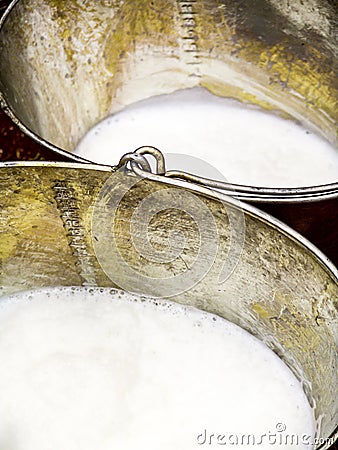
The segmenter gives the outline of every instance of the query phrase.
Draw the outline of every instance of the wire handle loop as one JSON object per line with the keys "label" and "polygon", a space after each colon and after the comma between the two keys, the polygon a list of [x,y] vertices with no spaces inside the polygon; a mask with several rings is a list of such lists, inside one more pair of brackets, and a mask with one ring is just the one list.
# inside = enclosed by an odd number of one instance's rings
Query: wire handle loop
{"label": "wire handle loop", "polygon": [[[133,152],[128,153],[122,156],[116,168],[117,169],[124,167],[128,168],[128,163],[130,163],[130,167],[133,172],[138,175],[142,176],[142,172],[155,173],[157,175],[166,175],[165,160],[164,156],[161,151],[154,147],[150,146],[142,146],[137,149]],[[155,172],[153,172],[149,163],[145,156],[149,155],[154,157],[156,162]]]}

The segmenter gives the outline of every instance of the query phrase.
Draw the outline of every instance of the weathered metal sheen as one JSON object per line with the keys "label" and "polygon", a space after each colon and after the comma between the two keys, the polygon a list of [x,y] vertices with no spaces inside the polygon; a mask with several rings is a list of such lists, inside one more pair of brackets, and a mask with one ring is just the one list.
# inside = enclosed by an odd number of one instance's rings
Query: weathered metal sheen
{"label": "weathered metal sheen", "polygon": [[[162,175],[147,174],[142,178],[126,174],[115,182],[116,170],[104,166],[69,163],[23,162],[19,163],[1,163],[0,168],[0,295],[18,291],[48,286],[96,286],[116,288],[129,282],[121,268],[109,254],[109,241],[113,236],[124,262],[141,276],[138,292],[149,292],[161,296],[161,279],[174,277],[173,282],[185,273],[189,278],[195,259],[207,257],[198,253],[201,247],[200,228],[184,210],[184,200],[187,192],[196,197],[208,210],[216,227],[217,250],[209,271],[189,290],[180,292],[180,285],[175,285],[177,293],[172,300],[221,315],[239,325],[261,339],[279,355],[303,382],[305,392],[313,405],[320,430],[317,437],[325,439],[337,433],[337,368],[338,270],[319,250],[294,231],[270,216],[234,199],[190,183],[166,178]],[[134,245],[132,233],[137,236],[146,226],[149,242],[158,249],[167,249],[170,232],[177,230],[185,234],[185,245],[178,257],[165,263],[149,259],[146,252],[141,257]],[[170,190],[174,189],[175,202],[182,203],[182,210],[168,210],[168,205],[150,221],[143,215],[137,223],[133,218],[134,211],[149,196]],[[132,188],[128,187],[112,221],[108,205],[97,201],[102,192],[109,197],[131,177],[136,180]],[[242,242],[231,241],[231,224],[228,214],[243,214],[246,231]],[[224,282],[220,282],[220,273],[229,256],[231,245],[239,246],[240,255],[232,273]],[[93,229],[93,211],[101,215],[102,225],[95,223],[101,231],[99,237]],[[103,239],[100,256],[93,250],[98,239]],[[109,268],[102,269],[101,260],[111,261]],[[112,176],[111,191],[105,187]],[[329,448],[329,440],[326,445],[316,447],[323,449]],[[114,282],[106,273],[114,273]]]}
{"label": "weathered metal sheen", "polygon": [[[89,2],[74,0],[14,0],[0,22],[0,101],[3,108],[23,131],[60,157],[89,163],[72,153],[80,138],[98,121],[132,103],[151,96],[193,86],[202,86],[219,96],[229,97],[273,111],[301,122],[333,143],[337,144],[337,48],[336,41],[337,13],[336,2],[329,0],[259,0],[249,1],[227,0],[104,0]],[[338,260],[338,173],[337,182],[320,187],[311,186],[298,189],[261,189],[245,186],[239,196],[271,212],[309,238],[337,264]]]}

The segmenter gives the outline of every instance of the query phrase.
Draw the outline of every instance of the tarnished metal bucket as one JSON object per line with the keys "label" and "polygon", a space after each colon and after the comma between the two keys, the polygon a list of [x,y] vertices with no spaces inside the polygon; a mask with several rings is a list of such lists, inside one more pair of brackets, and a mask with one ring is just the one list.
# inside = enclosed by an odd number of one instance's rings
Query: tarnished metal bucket
{"label": "tarnished metal bucket", "polygon": [[317,449],[326,449],[333,443],[337,421],[337,327],[338,271],[320,251],[294,231],[266,214],[232,198],[193,184],[164,177],[159,163],[157,173],[150,173],[144,155],[140,153],[124,158],[118,168],[70,163],[3,163],[0,167],[0,282],[2,294],[46,286],[88,286],[115,287],[148,295],[164,297],[217,314],[237,324],[262,340],[284,360],[302,382],[317,419]]}
{"label": "tarnished metal bucket", "polygon": [[[98,2],[22,0],[12,2],[0,25],[0,97],[2,106],[27,134],[54,151],[80,162],[79,157],[71,153],[80,139],[96,122],[138,100],[188,87],[201,86],[222,97],[229,97],[270,110],[279,111],[285,116],[301,122],[333,143],[337,142],[336,128],[337,114],[336,104],[337,94],[336,73],[337,59],[335,37],[337,13],[334,3],[328,0],[302,1],[259,0],[252,2],[240,2],[231,0],[157,1],[110,0]],[[237,195],[235,186],[231,194],[258,203],[311,239],[334,261],[338,262],[338,182],[318,187],[259,189],[245,185]]]}

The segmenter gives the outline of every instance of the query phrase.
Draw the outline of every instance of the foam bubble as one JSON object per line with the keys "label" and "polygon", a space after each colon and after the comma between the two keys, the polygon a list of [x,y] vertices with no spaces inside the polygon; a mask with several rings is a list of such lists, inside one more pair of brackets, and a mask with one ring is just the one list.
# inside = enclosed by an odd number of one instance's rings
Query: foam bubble
{"label": "foam bubble", "polygon": [[[275,431],[277,422],[286,424],[287,432],[296,434],[313,433],[314,427],[313,413],[298,381],[280,359],[261,342],[237,326],[217,316],[165,300],[137,296],[112,289],[66,287],[34,291],[11,296],[0,300],[0,359],[2,366],[0,373],[0,448],[15,450],[57,449],[74,450],[110,449],[187,450],[201,448],[198,439],[204,432],[230,434],[262,434]],[[275,446],[279,448],[292,449],[292,445]],[[219,448],[216,441],[207,448]],[[271,448],[269,444],[259,446],[265,449]]]}

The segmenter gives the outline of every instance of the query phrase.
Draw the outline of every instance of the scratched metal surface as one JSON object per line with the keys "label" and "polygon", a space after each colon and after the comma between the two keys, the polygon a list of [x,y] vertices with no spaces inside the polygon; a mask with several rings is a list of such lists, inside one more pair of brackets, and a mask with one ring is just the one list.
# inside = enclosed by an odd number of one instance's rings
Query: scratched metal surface
{"label": "scratched metal surface", "polygon": [[[180,257],[166,264],[147,261],[146,255],[141,258],[133,247],[130,234],[132,214],[138,204],[154,192],[172,187],[176,190],[175,198],[185,195],[187,189],[199,198],[212,214],[217,226],[219,244],[215,259],[208,273],[190,290],[174,297],[176,301],[198,307],[225,317],[243,327],[262,339],[281,356],[299,377],[303,377],[305,389],[315,401],[316,418],[322,417],[321,435],[326,437],[332,433],[337,421],[336,387],[338,382],[335,367],[337,356],[336,336],[338,291],[337,273],[299,241],[265,217],[245,206],[245,239],[240,260],[231,277],[221,285],[218,281],[220,272],[228,254],[230,242],[230,231],[227,208],[237,209],[235,201],[227,198],[224,204],[201,188],[193,188],[185,182],[183,190],[174,180],[162,183],[142,179],[122,200],[114,222],[119,250],[130,266],[153,279],[153,293],[161,296],[159,279],[179,274],[188,269]],[[93,247],[92,234],[92,211],[103,184],[112,174],[106,167],[98,170],[98,166],[78,167],[50,163],[44,166],[23,164],[0,168],[0,264],[1,268],[0,283],[3,293],[44,286],[75,285],[115,287],[126,284],[120,265],[113,260],[110,267],[118,281],[113,283],[102,269]],[[183,253],[185,262],[193,263],[201,244],[199,230],[194,227],[189,216],[181,212],[175,215],[175,228],[189,233]],[[173,225],[172,215],[163,213],[155,217],[149,228],[149,239],[163,246]],[[142,220],[136,224],[139,230],[145,225]],[[111,237],[107,226],[107,235],[102,238],[108,241]],[[109,248],[103,241],[103,249]]]}
{"label": "scratched metal surface", "polygon": [[[67,159],[45,148],[22,132],[14,122],[6,115],[2,109],[0,109],[0,161],[40,160],[66,161]],[[10,2],[10,0],[0,0],[0,18]]]}
{"label": "scratched metal surface", "polygon": [[[333,141],[336,137],[337,110],[336,105],[337,94],[336,71],[337,52],[335,42],[337,11],[334,1],[316,0],[317,9],[311,2],[296,1],[259,0],[244,3],[227,0],[169,1],[160,0],[149,5],[146,0],[135,3],[110,1],[87,3],[32,0],[21,0],[1,37],[0,80],[6,101],[19,120],[43,139],[44,146],[37,146],[17,129],[14,124],[2,116],[3,133],[0,137],[0,159],[5,160],[38,159],[67,161],[67,150],[72,150],[79,139],[98,120],[132,102],[151,95],[189,86],[202,85],[219,95],[229,96],[270,109],[279,109],[313,127]],[[294,201],[288,204],[261,199],[257,205],[291,226],[312,241],[337,265],[338,261],[338,192],[334,199],[324,200],[318,196],[310,202]],[[55,145],[62,147],[61,153],[51,152]],[[0,0],[0,7],[9,4],[8,0]]]}
{"label": "scratched metal surface", "polygon": [[[72,233],[76,236],[83,234],[83,225],[78,226],[79,216],[69,207],[74,206],[74,191],[72,185],[75,172],[70,176],[61,175],[53,178],[53,185],[41,183],[41,188],[28,186],[31,175],[36,181],[41,179],[29,171],[25,177],[26,182],[24,192],[32,200],[31,193],[36,189],[34,195],[35,199],[31,208],[26,204],[18,208],[12,222],[8,223],[8,217],[2,208],[0,226],[5,233],[14,226],[11,239],[1,240],[1,263],[6,258],[6,265],[9,276],[14,280],[19,289],[32,283],[42,285],[48,284],[51,279],[58,280],[63,283],[76,283],[81,284],[93,282],[93,266],[97,271],[96,259],[90,250],[87,256],[87,243],[77,239],[71,240]],[[35,143],[21,132],[12,122],[0,114],[1,131],[0,136],[0,158],[7,160],[38,159],[60,160],[64,158]],[[187,42],[186,56],[192,62],[199,56],[195,46],[196,42],[194,15],[194,2],[184,2],[188,6],[184,20],[193,26],[180,28],[181,38]],[[278,327],[273,318],[274,312],[257,304],[253,313],[256,320],[266,322],[268,327]],[[13,183],[12,175],[5,175],[3,171],[0,188],[4,189],[4,183],[12,179],[11,188],[5,192],[12,195],[7,211],[13,212],[11,201],[20,197],[23,193],[18,183]],[[8,263],[7,257],[14,247],[19,254],[35,254],[30,267],[24,263],[22,267],[18,264],[19,260]],[[285,222],[293,223],[296,212],[287,210]],[[97,186],[93,186],[88,179],[90,189],[82,187],[86,195],[96,192]],[[0,15],[3,8],[9,4],[9,0],[0,0]],[[82,253],[85,262],[81,265],[77,259],[76,253]],[[101,273],[101,278],[102,285],[110,285],[109,280]],[[297,223],[298,230],[307,232],[306,225]],[[283,319],[280,323],[280,334],[285,332]],[[273,212],[277,217],[280,213],[279,208],[273,208]],[[36,270],[39,265],[39,260],[42,261],[43,271]],[[293,309],[290,314],[293,321],[297,315]],[[67,215],[73,224],[70,228],[67,224]],[[35,207],[38,213],[35,218],[32,214]],[[321,312],[317,311],[315,315],[317,322]],[[337,450],[338,446],[334,444],[329,450]],[[89,204],[80,196],[82,202],[90,208]],[[50,257],[54,264],[46,264]],[[334,211],[337,204],[333,204],[330,209]],[[179,7],[183,7],[183,2],[177,2]],[[278,65],[277,65],[276,79],[278,83]],[[69,198],[65,204],[63,197]],[[308,341],[303,346],[308,349]],[[63,183],[69,177],[70,182]],[[64,233],[67,228],[70,235]],[[47,251],[48,259],[43,255]],[[44,205],[46,197],[48,205]],[[309,326],[308,321],[303,327]],[[279,82],[284,83],[282,77]],[[42,242],[38,243],[41,236]],[[338,254],[332,252],[333,256]],[[18,239],[21,234],[22,238]]]}
{"label": "scratched metal surface", "polygon": [[85,132],[99,120],[133,102],[158,94],[171,92],[176,89],[195,86],[204,86],[217,95],[231,97],[269,109],[277,110],[304,123],[333,142],[337,139],[336,129],[337,115],[336,53],[335,32],[337,13],[334,3],[327,0],[317,0],[320,15],[309,1],[295,0],[291,2],[272,0],[256,0],[252,3],[227,0],[158,0],[154,3],[147,0],[102,1],[89,3],[76,0],[62,1],[20,0],[1,30],[0,45],[0,84],[6,101],[17,118],[33,132],[52,145],[71,152]]}

